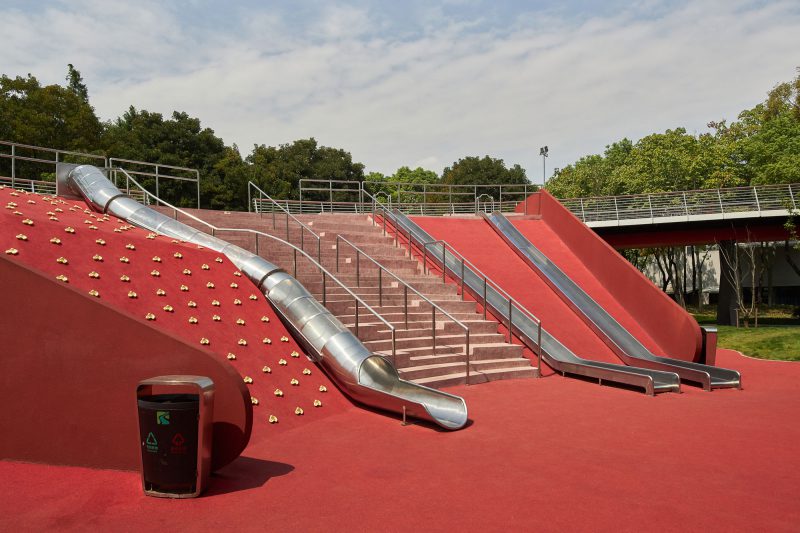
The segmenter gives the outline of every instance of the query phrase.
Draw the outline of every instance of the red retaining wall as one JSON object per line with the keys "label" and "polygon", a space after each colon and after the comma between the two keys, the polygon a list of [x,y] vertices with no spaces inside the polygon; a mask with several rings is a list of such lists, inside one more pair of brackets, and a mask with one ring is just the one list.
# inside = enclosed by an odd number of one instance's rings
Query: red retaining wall
{"label": "red retaining wall", "polygon": [[42,273],[15,263],[3,256],[0,260],[0,291],[3,307],[0,317],[0,343],[3,353],[0,359],[0,415],[0,457],[27,461],[122,469],[138,469],[139,442],[135,389],[139,381],[156,375],[191,374],[210,376],[215,384],[213,467],[218,469],[238,457],[248,442],[252,425],[252,410],[249,391],[236,371],[204,348],[191,346],[167,333],[152,328],[144,320],[132,318],[70,286],[51,279]]}
{"label": "red retaining wall", "polygon": [[[572,252],[592,273],[611,295],[621,304],[666,356],[684,360],[700,361],[702,341],[701,330],[695,319],[656,286],[608,244],[572,214],[556,199],[544,190],[530,196],[526,201],[528,214],[540,216]],[[525,205],[519,204],[516,210],[521,213],[525,211]]]}

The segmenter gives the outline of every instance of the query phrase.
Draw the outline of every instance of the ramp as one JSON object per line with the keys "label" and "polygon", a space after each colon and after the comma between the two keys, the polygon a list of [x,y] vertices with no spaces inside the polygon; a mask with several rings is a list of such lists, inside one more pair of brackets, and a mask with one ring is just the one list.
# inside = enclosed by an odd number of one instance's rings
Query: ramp
{"label": "ramp", "polygon": [[[495,316],[507,321],[511,314],[512,331],[532,350],[537,351],[539,327],[535,320],[513,303],[498,290],[484,283],[485,275],[445,243],[437,241],[418,224],[397,210],[383,212],[385,217],[419,249],[427,248],[432,261],[459,283],[463,280],[464,289],[478,302],[487,306]],[[543,327],[541,333],[542,356],[546,363],[558,372],[597,379],[600,383],[607,381],[642,388],[649,395],[662,392],[679,392],[680,380],[676,373],[585,359],[577,355]],[[507,248],[497,247],[492,249],[497,264],[503,263],[504,255],[516,262],[516,256]],[[530,275],[529,270],[523,265],[516,270],[516,275]],[[502,266],[509,268],[509,261]]]}
{"label": "ramp", "polygon": [[675,372],[684,380],[699,384],[706,389],[740,387],[741,379],[737,371],[658,356],[654,354],[568,276],[548,257],[532,244],[505,216],[498,212],[481,215],[515,253],[555,291],[604,341],[626,364],[659,370]]}

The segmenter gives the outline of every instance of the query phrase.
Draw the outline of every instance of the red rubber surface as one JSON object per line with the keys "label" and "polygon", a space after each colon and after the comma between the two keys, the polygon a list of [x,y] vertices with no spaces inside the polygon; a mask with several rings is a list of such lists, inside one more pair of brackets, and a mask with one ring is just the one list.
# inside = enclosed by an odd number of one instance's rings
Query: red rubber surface
{"label": "red rubber surface", "polygon": [[214,530],[241,531],[637,531],[796,531],[800,516],[796,492],[800,458],[796,448],[800,438],[796,415],[800,410],[800,364],[756,361],[721,350],[719,364],[743,370],[746,389],[706,392],[686,387],[684,394],[649,396],[554,376],[540,380],[509,380],[450,390],[466,397],[474,424],[459,432],[446,433],[420,426],[401,427],[397,420],[354,408],[251,444],[242,457],[214,477],[208,496],[192,501],[165,501],[143,496],[136,473],[0,462],[0,477],[6,490],[0,501],[0,531],[60,529],[121,531]]}

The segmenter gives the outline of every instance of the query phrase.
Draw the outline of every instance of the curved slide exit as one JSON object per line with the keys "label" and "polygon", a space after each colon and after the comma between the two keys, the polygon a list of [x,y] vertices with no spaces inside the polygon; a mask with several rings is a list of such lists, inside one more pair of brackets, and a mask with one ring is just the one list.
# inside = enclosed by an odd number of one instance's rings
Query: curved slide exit
{"label": "curved slide exit", "polygon": [[453,430],[462,428],[468,422],[466,402],[460,397],[400,379],[397,370],[384,358],[373,353],[294,278],[268,261],[244,249],[184,224],[135,201],[124,194],[96,167],[87,165],[78,166],[62,164],[57,169],[58,195],[83,198],[90,207],[99,212],[108,213],[147,230],[208,248],[224,254],[262,291],[297,339],[315,358],[347,395],[363,404],[430,421],[446,429]]}
{"label": "curved slide exit", "polygon": [[[661,392],[680,392],[680,378],[676,373],[622,365],[608,362],[585,359],[577,355],[543,327],[541,334],[542,357],[549,366],[558,372],[594,378],[600,381],[614,382],[642,388],[650,395]],[[461,281],[462,271],[464,288],[476,301],[482,304],[485,289],[487,309],[507,323],[509,312],[509,299],[490,285],[484,287],[483,274],[466,265],[462,268],[461,259],[440,244],[418,224],[397,210],[386,212],[387,219],[403,234],[420,247],[428,244],[429,260],[441,267],[443,256],[445,269],[452,278]],[[538,324],[518,307],[513,305],[511,324],[514,332],[531,350],[537,351]],[[503,263],[503,250],[492,249],[495,263]],[[507,248],[504,253],[516,258]],[[481,220],[474,221],[486,226]],[[491,230],[485,229],[492,235]]]}
{"label": "curved slide exit", "polygon": [[482,213],[483,217],[512,250],[560,296],[618,356],[626,364],[677,373],[684,380],[702,385],[704,389],[741,387],[741,377],[737,371],[655,355],[598,303],[556,265],[552,260],[541,251],[507,218],[498,211],[490,214]]}

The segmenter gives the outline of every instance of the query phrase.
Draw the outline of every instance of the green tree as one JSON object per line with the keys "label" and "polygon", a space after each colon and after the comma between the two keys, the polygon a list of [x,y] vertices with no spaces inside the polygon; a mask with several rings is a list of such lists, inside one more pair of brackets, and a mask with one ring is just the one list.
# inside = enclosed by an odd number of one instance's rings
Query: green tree
{"label": "green tree", "polygon": [[88,90],[79,71],[70,63],[68,66],[68,73],[66,77],[68,84],[67,88],[77,95],[84,102],[88,104],[89,100],[88,94]]}
{"label": "green tree", "polygon": [[5,75],[0,77],[0,139],[13,141],[20,143],[67,150],[87,152],[95,151],[99,148],[102,131],[102,126],[93,109],[82,97],[71,89],[56,85],[42,86],[36,78],[29,74],[25,77],[11,78]]}
{"label": "green tree", "polygon": [[[511,168],[507,168],[503,160],[494,158],[487,155],[482,158],[472,156],[462,158],[443,170],[441,182],[445,184],[458,185],[471,185],[478,184],[493,185],[498,184],[529,184],[525,171],[519,164],[515,164]],[[477,195],[490,195],[495,201],[500,199],[500,188],[483,188],[477,191]],[[473,200],[465,196],[453,199],[454,203]],[[531,186],[528,192],[536,191],[536,186]],[[519,201],[523,199],[522,194],[515,195]],[[432,200],[440,201],[444,198],[437,198]]]}
{"label": "green tree", "polygon": [[[277,147],[261,145],[256,146],[246,160],[252,167],[252,181],[274,198],[299,198],[299,187],[301,179],[337,180],[359,182],[364,180],[364,165],[353,161],[350,153],[341,149],[319,146],[314,138],[298,140]],[[329,200],[328,193],[313,192],[303,198]],[[352,201],[353,194],[339,194],[334,196],[334,201]],[[317,188],[328,186],[325,184],[317,184]]]}

